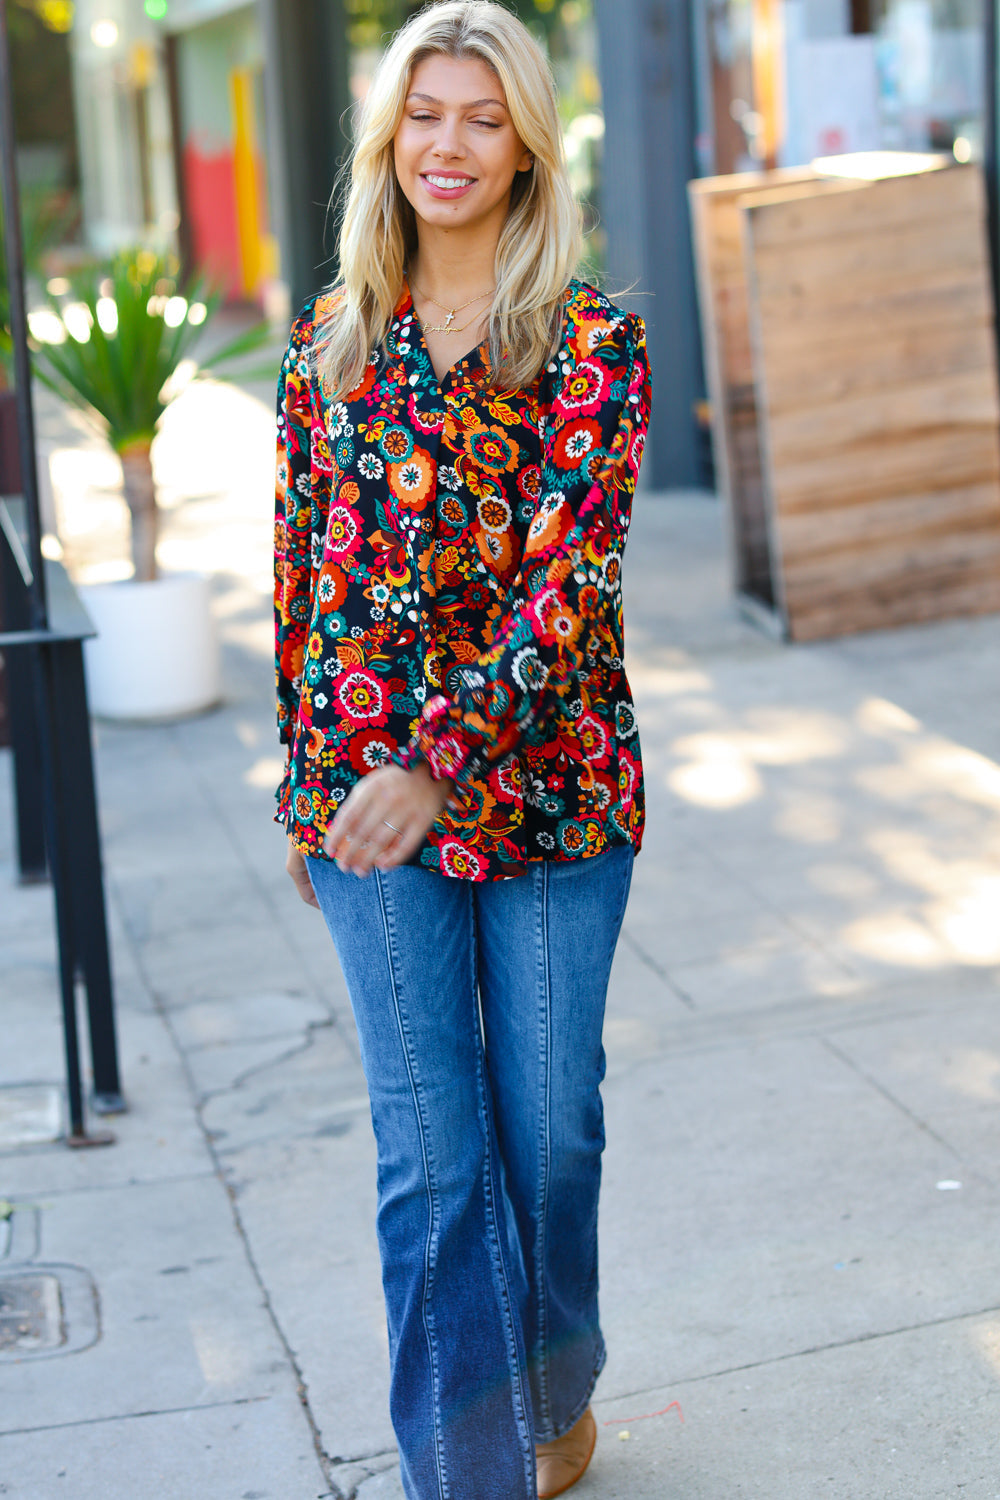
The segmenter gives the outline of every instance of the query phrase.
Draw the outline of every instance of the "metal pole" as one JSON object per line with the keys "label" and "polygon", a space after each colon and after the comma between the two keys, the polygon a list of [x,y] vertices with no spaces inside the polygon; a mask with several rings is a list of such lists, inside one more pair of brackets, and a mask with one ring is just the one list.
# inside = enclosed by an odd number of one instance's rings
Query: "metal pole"
{"label": "metal pole", "polygon": [[28,331],[24,290],[24,270],[16,160],[16,140],[8,36],[6,0],[0,0],[0,177],[4,214],[4,234],[17,405],[22,484],[27,516],[29,561],[32,575],[29,594],[32,627],[41,630],[47,629],[48,616],[41,548],[41,529],[35,456],[34,422],[31,401],[31,379],[28,349]]}

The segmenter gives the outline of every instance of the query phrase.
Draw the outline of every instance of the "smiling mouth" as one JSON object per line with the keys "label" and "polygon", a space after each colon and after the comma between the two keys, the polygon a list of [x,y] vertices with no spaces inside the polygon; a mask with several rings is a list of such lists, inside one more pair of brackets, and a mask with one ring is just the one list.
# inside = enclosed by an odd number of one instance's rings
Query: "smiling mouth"
{"label": "smiling mouth", "polygon": [[442,174],[422,174],[425,181],[442,191],[456,190],[471,186],[477,179],[466,176],[446,176]]}

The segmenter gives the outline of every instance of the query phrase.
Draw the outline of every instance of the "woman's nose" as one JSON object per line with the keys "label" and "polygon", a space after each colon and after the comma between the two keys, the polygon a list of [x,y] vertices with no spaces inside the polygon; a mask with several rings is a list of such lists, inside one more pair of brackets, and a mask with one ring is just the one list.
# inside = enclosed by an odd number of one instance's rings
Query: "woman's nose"
{"label": "woman's nose", "polygon": [[452,158],[463,154],[463,148],[457,125],[444,119],[440,124],[435,134],[434,149],[435,153],[443,157]]}

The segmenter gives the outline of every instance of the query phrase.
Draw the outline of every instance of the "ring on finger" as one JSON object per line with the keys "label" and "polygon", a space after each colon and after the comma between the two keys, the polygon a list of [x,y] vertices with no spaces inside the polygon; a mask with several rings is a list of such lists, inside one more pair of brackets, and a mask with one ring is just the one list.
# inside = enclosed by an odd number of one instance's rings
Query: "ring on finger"
{"label": "ring on finger", "polygon": [[401,831],[387,820],[383,820],[384,825],[390,829],[396,836],[402,836]]}

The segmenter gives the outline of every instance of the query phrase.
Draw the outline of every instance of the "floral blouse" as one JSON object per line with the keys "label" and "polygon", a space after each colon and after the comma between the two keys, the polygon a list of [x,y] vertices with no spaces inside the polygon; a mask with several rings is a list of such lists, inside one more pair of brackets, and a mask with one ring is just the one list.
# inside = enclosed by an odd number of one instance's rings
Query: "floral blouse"
{"label": "floral blouse", "polygon": [[643,320],[617,308],[593,287],[575,280],[567,291],[564,337],[554,361],[525,389],[498,392],[485,382],[487,348],[476,349],[437,380],[405,285],[383,348],[374,352],[361,384],[342,400],[331,399],[315,369],[311,342],[329,302],[314,297],[295,322],[280,375],[275,543],[275,614],[279,733],[289,752],[276,812],[299,850],[320,857],[327,823],[359,778],[388,762],[409,768],[424,758],[434,779],[451,778],[457,795],[431,829],[413,862],[452,877],[488,881],[522,873],[530,860],[587,858],[617,843],[641,844],[644,804],[635,714],[623,665],[621,562],[648,419],[650,389]]}

